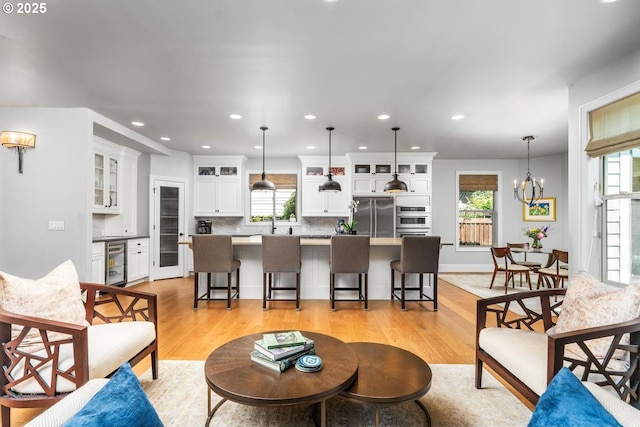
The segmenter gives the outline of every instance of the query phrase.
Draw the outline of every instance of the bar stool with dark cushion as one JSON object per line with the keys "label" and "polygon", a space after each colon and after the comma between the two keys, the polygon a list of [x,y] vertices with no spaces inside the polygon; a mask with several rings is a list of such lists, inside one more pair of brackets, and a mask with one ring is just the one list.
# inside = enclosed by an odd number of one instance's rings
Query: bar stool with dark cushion
{"label": "bar stool with dark cushion", "polygon": [[[331,237],[330,256],[330,289],[331,309],[335,312],[336,292],[341,291],[357,292],[359,297],[348,299],[340,299],[336,301],[363,301],[365,311],[368,311],[368,278],[370,247],[370,240],[369,236],[344,235],[336,235]],[[335,282],[335,275],[345,273],[358,274],[358,286],[344,287],[336,287]]]}
{"label": "bar stool with dark cushion", "polygon": [[[193,259],[195,280],[194,281],[194,309],[198,309],[198,301],[203,300],[227,300],[227,310],[231,309],[231,300],[239,297],[240,269],[241,262],[233,257],[232,239],[230,235],[192,235],[192,241]],[[212,280],[212,273],[227,273],[227,282],[226,286],[214,286]],[[199,273],[207,273],[207,291],[200,296],[198,296]],[[215,290],[226,290],[227,294],[226,298],[217,298],[213,296]],[[232,286],[232,273],[236,271],[236,281],[235,286]]]}
{"label": "bar stool with dark cushion", "polygon": [[[401,251],[400,260],[391,261],[391,299],[396,298],[401,301],[401,307],[403,311],[406,310],[406,301],[432,301],[434,304],[434,311],[438,310],[437,301],[437,279],[439,262],[440,242],[440,236],[403,236],[401,244]],[[433,274],[433,296],[432,298],[424,294],[423,274]],[[405,285],[405,275],[410,273],[415,274],[419,274],[419,286],[407,288]],[[407,291],[417,291],[419,294],[419,298],[409,299],[405,296]],[[395,271],[401,274],[401,285],[399,288],[395,286]],[[396,291],[400,291],[400,295],[396,294]]]}
{"label": "bar stool with dark cushion", "polygon": [[[263,310],[267,310],[267,301],[296,301],[296,310],[300,310],[300,286],[301,254],[300,237],[289,235],[262,235],[263,282]],[[296,281],[295,286],[279,286],[275,285],[273,279],[274,273],[296,273]],[[295,291],[295,298],[276,298],[274,293],[280,291]]]}

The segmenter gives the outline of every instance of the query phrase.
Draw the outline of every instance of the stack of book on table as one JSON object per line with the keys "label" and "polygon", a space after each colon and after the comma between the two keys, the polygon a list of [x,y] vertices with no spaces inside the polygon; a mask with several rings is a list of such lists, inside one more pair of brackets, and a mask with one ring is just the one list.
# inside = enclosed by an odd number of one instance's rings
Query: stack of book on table
{"label": "stack of book on table", "polygon": [[298,331],[290,331],[286,332],[282,332],[263,334],[263,339],[254,342],[254,349],[251,353],[251,360],[254,362],[278,372],[282,372],[291,367],[295,366],[298,359],[306,355],[315,355],[315,350],[314,341],[305,337]]}

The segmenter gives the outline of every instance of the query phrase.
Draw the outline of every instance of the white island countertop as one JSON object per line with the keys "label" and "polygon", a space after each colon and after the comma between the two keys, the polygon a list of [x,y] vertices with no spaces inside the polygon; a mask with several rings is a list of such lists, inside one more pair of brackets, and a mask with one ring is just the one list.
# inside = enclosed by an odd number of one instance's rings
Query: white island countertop
{"label": "white island countertop", "polygon": [[[235,246],[260,246],[262,242],[262,235],[252,235],[254,236],[238,237],[232,237],[232,244]],[[401,246],[402,238],[384,237],[374,237],[370,239],[370,246]],[[330,246],[331,238],[307,238],[301,237],[301,246]],[[179,244],[188,244],[191,248],[191,240],[186,241],[179,241]]]}

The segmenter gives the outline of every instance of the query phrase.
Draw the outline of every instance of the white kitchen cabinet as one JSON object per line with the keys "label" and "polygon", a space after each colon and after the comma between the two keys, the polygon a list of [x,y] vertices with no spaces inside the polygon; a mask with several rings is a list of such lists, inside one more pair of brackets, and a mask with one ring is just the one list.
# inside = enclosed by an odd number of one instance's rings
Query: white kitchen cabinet
{"label": "white kitchen cabinet", "polygon": [[105,284],[105,269],[106,265],[105,256],[105,242],[94,242],[92,245],[92,258],[91,267],[92,265],[91,281],[94,283]]}
{"label": "white kitchen cabinet", "polygon": [[430,185],[431,181],[431,162],[429,161],[422,160],[417,162],[398,162],[398,169],[399,179],[407,183],[408,189],[409,192],[419,194],[431,194],[431,189]]}
{"label": "white kitchen cabinet", "polygon": [[127,282],[129,283],[149,276],[149,238],[141,238],[139,239],[130,239],[127,243]]}
{"label": "white kitchen cabinet", "polygon": [[353,195],[367,195],[384,193],[384,185],[392,179],[393,168],[392,155],[390,158],[388,153],[377,153],[373,156],[368,153],[350,155],[350,167],[352,175],[352,187]]}
{"label": "white kitchen cabinet", "polygon": [[327,217],[348,216],[348,206],[350,199],[349,182],[347,174],[346,162],[344,157],[336,158],[332,158],[332,164],[331,168],[333,180],[341,185],[342,191],[338,192],[320,192],[318,189],[321,184],[326,181],[328,172],[328,158],[317,156],[299,156],[302,162],[301,209],[301,215],[304,217]]}
{"label": "white kitchen cabinet", "polygon": [[137,233],[137,206],[138,202],[137,193],[138,156],[142,153],[125,147],[122,150],[120,158],[120,175],[123,183],[120,193],[120,214],[114,215],[105,215],[105,235],[112,236],[135,236]]}
{"label": "white kitchen cabinet", "polygon": [[120,213],[121,204],[120,200],[121,178],[121,156],[119,151],[114,144],[94,136],[94,149],[93,180],[94,186],[93,209],[93,213]]}
{"label": "white kitchen cabinet", "polygon": [[[352,173],[352,188],[354,196],[384,193],[384,185],[393,179],[393,173],[397,171],[399,179],[407,184],[409,193],[431,195],[431,173],[433,157],[437,153],[414,153],[400,152],[395,157],[393,153],[352,153],[348,154],[350,168]],[[394,163],[394,158],[398,161]]]}
{"label": "white kitchen cabinet", "polygon": [[333,216],[348,216],[348,206],[350,199],[349,193],[347,188],[348,184],[346,177],[342,176],[334,176],[333,180],[337,182],[341,185],[342,191],[338,192],[322,192],[318,191],[319,186],[327,179],[325,177],[310,179],[303,179],[302,186],[302,204],[301,215],[306,217]]}
{"label": "white kitchen cabinet", "polygon": [[373,174],[370,176],[358,176],[353,178],[353,191],[354,195],[363,195],[373,193],[384,193],[384,188],[385,184],[393,179],[392,175],[384,174],[381,175]]}
{"label": "white kitchen cabinet", "polygon": [[223,216],[227,217],[244,215],[243,202],[243,178],[244,164],[247,159],[243,156],[194,156],[194,216],[200,217]]}

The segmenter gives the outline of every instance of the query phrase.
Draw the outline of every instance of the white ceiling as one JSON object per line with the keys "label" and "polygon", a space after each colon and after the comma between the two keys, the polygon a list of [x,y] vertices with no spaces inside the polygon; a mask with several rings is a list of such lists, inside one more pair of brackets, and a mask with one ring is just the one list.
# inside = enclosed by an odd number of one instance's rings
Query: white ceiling
{"label": "white ceiling", "polygon": [[[398,151],[406,151],[415,144],[423,151],[437,151],[439,158],[526,158],[525,134],[537,136],[531,147],[531,157],[567,152],[568,87],[578,79],[640,48],[640,0],[622,0],[608,5],[594,0],[340,0],[331,3],[318,0],[48,0],[46,13],[38,15],[7,13],[0,14],[0,107],[88,107],[172,149],[199,154],[241,154],[259,158],[262,134],[258,127],[267,125],[266,156],[326,155],[328,148],[327,126],[333,126],[333,155],[356,151],[364,144],[372,151],[393,151],[393,126],[399,126]],[[141,129],[131,126],[132,119],[146,123]],[[241,121],[228,118],[231,112],[243,115]],[[453,114],[465,114],[463,121],[450,120]],[[392,117],[384,122],[376,118],[382,112]],[[304,114],[316,114],[317,120],[304,120]],[[171,137],[170,143],[159,140],[162,135]]]}

